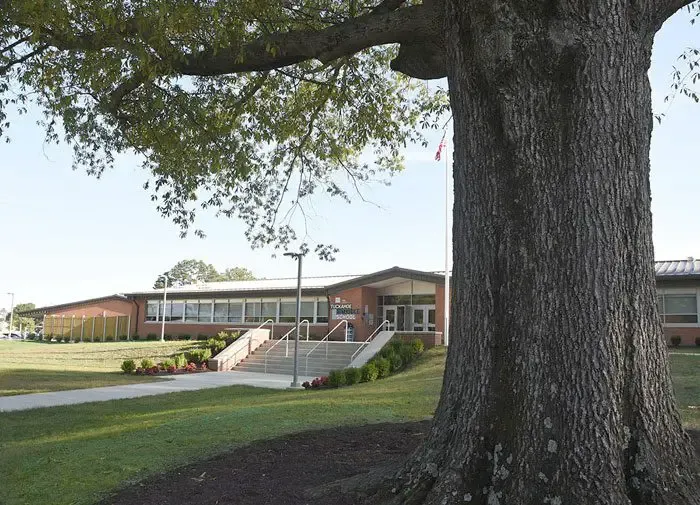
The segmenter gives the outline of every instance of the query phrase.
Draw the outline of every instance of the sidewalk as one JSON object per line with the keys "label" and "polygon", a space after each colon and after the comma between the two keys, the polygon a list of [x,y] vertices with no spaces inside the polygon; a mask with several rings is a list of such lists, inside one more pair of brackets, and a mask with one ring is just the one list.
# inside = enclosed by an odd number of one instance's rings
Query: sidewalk
{"label": "sidewalk", "polygon": [[[205,373],[186,375],[176,375],[169,379],[145,383],[87,389],[71,390],[32,394],[0,397],[0,412],[5,412],[66,405],[150,396],[183,391],[191,391],[236,385],[242,385],[274,389],[285,389],[290,387],[292,376],[246,372],[210,372]],[[300,377],[299,382],[313,379],[306,377]]]}

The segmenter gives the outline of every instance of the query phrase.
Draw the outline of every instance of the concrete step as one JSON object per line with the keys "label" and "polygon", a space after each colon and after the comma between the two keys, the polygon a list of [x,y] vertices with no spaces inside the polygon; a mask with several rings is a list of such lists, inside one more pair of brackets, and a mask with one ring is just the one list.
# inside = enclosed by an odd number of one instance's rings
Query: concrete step
{"label": "concrete step", "polygon": [[[266,371],[265,366],[248,367],[242,366],[238,366],[233,369],[236,371],[263,373],[274,374],[289,375],[293,375],[293,367],[277,368],[268,366]],[[310,367],[307,369],[302,366],[298,369],[298,374],[305,376],[312,376],[316,377],[318,376],[327,375],[330,371],[338,368],[327,367],[323,368],[312,368]]]}
{"label": "concrete step", "polygon": [[[267,359],[253,356],[249,356],[249,357],[241,361],[241,363],[263,363],[267,362],[269,364],[283,364],[294,361],[294,356],[284,357],[268,357]],[[345,358],[329,357],[328,359],[322,358],[311,358],[307,359],[299,355],[299,362],[307,363],[318,363],[341,364],[350,362],[350,358]]]}

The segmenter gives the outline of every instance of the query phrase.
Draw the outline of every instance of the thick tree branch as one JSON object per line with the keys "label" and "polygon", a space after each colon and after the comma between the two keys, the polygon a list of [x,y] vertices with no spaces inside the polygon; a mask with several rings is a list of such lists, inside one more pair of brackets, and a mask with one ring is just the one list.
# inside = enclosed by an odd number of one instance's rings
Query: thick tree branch
{"label": "thick tree branch", "polygon": [[242,45],[234,44],[227,47],[204,51],[186,58],[182,61],[171,62],[175,71],[187,75],[218,75],[242,72],[270,70],[314,59],[326,62],[345,56],[351,55],[370,47],[393,43],[409,43],[422,35],[427,38],[435,34],[435,26],[439,24],[437,11],[424,5],[418,5],[380,14],[368,14],[322,30],[314,31],[294,31],[262,37]]}
{"label": "thick tree branch", "polygon": [[679,10],[693,3],[698,0],[649,0],[649,4],[654,28],[656,30],[669,18]]}

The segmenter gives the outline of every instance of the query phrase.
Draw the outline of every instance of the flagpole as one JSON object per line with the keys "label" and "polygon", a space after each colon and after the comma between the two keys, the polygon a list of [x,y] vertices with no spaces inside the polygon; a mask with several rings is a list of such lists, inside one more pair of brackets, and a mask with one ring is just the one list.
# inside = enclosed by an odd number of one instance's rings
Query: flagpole
{"label": "flagpole", "polygon": [[445,172],[445,258],[444,301],[444,336],[443,341],[445,346],[449,345],[450,294],[450,276],[449,263],[450,239],[449,227],[450,205],[450,177],[449,148],[446,141],[445,146],[445,161],[446,165]]}

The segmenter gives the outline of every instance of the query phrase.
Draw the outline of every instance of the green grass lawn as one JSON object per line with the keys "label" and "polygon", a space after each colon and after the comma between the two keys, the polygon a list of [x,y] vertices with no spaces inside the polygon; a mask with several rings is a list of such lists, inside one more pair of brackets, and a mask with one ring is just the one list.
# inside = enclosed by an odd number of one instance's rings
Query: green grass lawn
{"label": "green grass lawn", "polygon": [[[379,381],[336,390],[310,391],[284,391],[257,389],[239,386],[142,398],[0,414],[0,474],[4,478],[0,489],[0,501],[3,505],[66,504],[90,504],[108,492],[153,473],[177,466],[256,440],[325,427],[418,420],[432,416],[438,400],[444,364],[444,349],[435,349],[426,353],[413,368],[402,374]],[[689,407],[700,405],[700,355],[671,355],[678,399],[686,426],[700,429],[700,410]]]}
{"label": "green grass lawn", "polygon": [[123,360],[132,359],[139,361],[144,358],[151,358],[158,362],[176,352],[181,352],[196,344],[188,342],[128,342],[106,343],[64,344],[51,343],[0,341],[0,396],[95,387],[158,380],[150,377],[136,376],[127,376],[120,373],[120,367]]}

